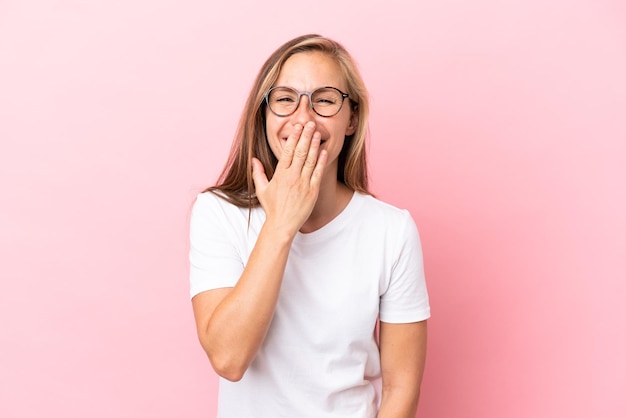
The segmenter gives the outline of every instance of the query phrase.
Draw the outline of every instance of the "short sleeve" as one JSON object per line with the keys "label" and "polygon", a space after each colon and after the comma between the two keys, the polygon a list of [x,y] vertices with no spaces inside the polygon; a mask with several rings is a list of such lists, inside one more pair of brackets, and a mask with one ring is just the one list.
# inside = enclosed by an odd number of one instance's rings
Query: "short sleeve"
{"label": "short sleeve", "polygon": [[403,224],[398,231],[399,239],[388,287],[381,297],[380,306],[380,320],[389,323],[407,323],[421,321],[430,318],[430,307],[425,278],[421,242],[417,228],[408,211],[404,211]]}
{"label": "short sleeve", "polygon": [[199,194],[193,206],[190,221],[190,292],[191,298],[201,292],[214,289],[234,286],[243,272],[244,266],[241,256],[236,244],[235,230],[229,226],[232,221],[227,214],[229,204],[212,193],[208,192]]}

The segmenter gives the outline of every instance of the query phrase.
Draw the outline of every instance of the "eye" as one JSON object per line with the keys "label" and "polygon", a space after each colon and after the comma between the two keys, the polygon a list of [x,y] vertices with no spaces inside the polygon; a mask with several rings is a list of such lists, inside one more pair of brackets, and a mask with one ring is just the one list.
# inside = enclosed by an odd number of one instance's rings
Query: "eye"
{"label": "eye", "polygon": [[331,106],[336,105],[342,100],[340,95],[337,91],[327,88],[323,88],[325,89],[320,89],[314,92],[313,97],[313,101],[316,105],[325,106]]}
{"label": "eye", "polygon": [[277,88],[271,91],[269,98],[272,103],[284,105],[288,105],[297,102],[298,97],[297,93],[290,89],[280,87],[282,88]]}
{"label": "eye", "polygon": [[316,104],[317,103],[324,104],[335,104],[336,102],[333,98],[329,97],[319,97],[315,99]]}
{"label": "eye", "polygon": [[289,95],[283,95],[276,97],[273,99],[277,102],[283,102],[288,103],[295,102],[295,98],[293,96]]}

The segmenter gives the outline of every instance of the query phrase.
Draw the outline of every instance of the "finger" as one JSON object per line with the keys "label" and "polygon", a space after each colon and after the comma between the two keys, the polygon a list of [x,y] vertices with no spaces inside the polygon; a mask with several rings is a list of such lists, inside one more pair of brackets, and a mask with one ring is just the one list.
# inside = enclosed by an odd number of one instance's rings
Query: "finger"
{"label": "finger", "polygon": [[288,137],[283,147],[282,151],[281,156],[277,165],[277,169],[282,168],[289,168],[292,162],[296,146],[299,140],[301,133],[303,129],[302,125],[296,124],[293,129],[291,133]]}
{"label": "finger", "polygon": [[303,178],[310,178],[316,166],[318,159],[320,149],[321,141],[321,135],[319,132],[315,132],[312,138],[306,159],[302,168],[302,173]]}
{"label": "finger", "polygon": [[310,183],[312,187],[319,188],[324,172],[327,163],[328,155],[328,151],[324,149],[320,151],[316,166],[311,176],[311,183]]}
{"label": "finger", "polygon": [[265,173],[264,167],[262,163],[256,158],[252,158],[252,176],[255,187],[257,194],[261,193],[266,189],[269,182]]}
{"label": "finger", "polygon": [[315,132],[315,123],[311,121],[306,123],[301,134],[295,149],[293,157],[292,164],[297,168],[301,168],[304,164],[308,156],[312,138]]}

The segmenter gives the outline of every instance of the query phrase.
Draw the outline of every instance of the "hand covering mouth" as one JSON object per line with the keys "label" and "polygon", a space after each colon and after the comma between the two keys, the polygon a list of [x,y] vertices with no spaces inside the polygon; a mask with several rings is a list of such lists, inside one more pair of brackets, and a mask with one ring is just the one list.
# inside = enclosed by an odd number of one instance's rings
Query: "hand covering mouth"
{"label": "hand covering mouth", "polygon": [[[320,145],[326,142],[328,140],[326,139],[321,139],[320,144]],[[288,139],[288,137],[283,137],[282,140],[284,142],[286,142]]]}

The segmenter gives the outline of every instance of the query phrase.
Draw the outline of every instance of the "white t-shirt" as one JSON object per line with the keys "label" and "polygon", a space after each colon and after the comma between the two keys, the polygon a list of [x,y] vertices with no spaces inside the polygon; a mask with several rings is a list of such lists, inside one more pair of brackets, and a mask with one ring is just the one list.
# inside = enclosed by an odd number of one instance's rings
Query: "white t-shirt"
{"label": "white t-shirt", "polygon": [[[332,221],[317,231],[297,234],[291,247],[274,316],[266,337],[255,358],[239,383],[221,379],[218,406],[218,418],[339,418],[375,418],[380,403],[381,387],[380,357],[374,334],[377,318],[384,322],[397,323],[417,322],[429,318],[430,311],[423,269],[421,246],[416,227],[408,211],[398,209],[367,195],[355,193],[347,207]],[[265,219],[265,213],[261,207],[252,210],[248,226],[248,209],[236,207],[211,193],[199,194],[193,209],[190,232],[191,295],[216,288],[233,287],[241,276]]]}

